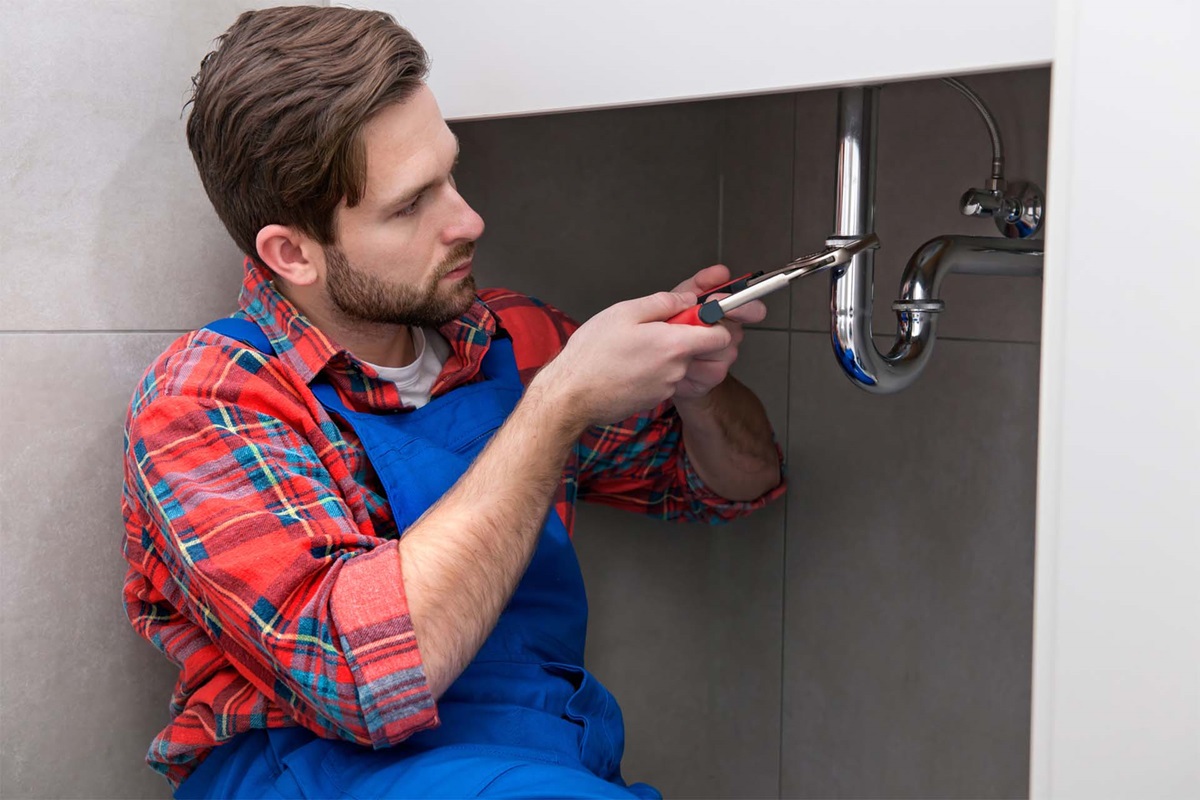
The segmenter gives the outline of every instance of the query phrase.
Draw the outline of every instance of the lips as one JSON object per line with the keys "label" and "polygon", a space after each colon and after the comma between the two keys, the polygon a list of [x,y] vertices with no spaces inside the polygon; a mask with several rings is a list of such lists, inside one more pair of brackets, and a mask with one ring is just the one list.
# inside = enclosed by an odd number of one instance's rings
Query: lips
{"label": "lips", "polygon": [[470,274],[473,262],[471,260],[467,260],[457,267],[443,276],[445,278],[455,279],[464,277],[469,274]]}

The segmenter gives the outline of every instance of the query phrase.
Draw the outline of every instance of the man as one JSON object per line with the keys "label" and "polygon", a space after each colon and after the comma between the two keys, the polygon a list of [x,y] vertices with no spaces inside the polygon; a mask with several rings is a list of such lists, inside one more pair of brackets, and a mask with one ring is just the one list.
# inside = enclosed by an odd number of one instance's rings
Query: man
{"label": "man", "polygon": [[151,366],[133,398],[127,422],[125,505],[126,605],[133,626],[181,668],[169,724],[152,745],[148,761],[178,787],[177,797],[384,796],[656,797],[650,786],[626,787],[619,770],[624,731],[616,701],[582,666],[587,601],[569,537],[575,499],[586,497],[668,518],[720,520],[749,512],[782,493],[778,450],[758,399],[727,375],[745,322],[763,318],[762,304],[744,307],[736,319],[710,328],[663,323],[729,277],[724,267],[706,268],[676,290],[615,305],[580,326],[533,299],[501,289],[476,293],[470,263],[484,223],[454,188],[457,143],[423,80],[428,68],[422,47],[386,14],[306,6],[244,13],[200,65],[187,126],[188,140],[209,198],[237,244],[248,254],[238,314],[180,338]]}

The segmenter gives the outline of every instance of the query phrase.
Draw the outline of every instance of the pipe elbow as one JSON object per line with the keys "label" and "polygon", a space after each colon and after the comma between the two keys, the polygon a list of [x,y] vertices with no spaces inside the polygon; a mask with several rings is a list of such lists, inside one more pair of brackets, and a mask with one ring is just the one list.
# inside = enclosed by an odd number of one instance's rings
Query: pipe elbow
{"label": "pipe elbow", "polygon": [[[900,298],[891,306],[897,315],[897,333],[892,346],[886,355],[875,350],[870,327],[869,276],[874,273],[867,260],[860,274],[849,276],[848,286],[857,286],[857,292],[834,291],[835,320],[843,324],[834,331],[835,351],[845,372],[858,385],[871,393],[891,393],[910,386],[924,368],[931,354],[936,337],[938,316],[944,306],[939,294],[942,283],[950,273],[1015,276],[1041,276],[1043,247],[1040,241],[953,235],[942,235],[929,240],[919,247],[909,259],[901,279]],[[858,314],[837,312],[855,308],[866,311]]]}
{"label": "pipe elbow", "polygon": [[900,303],[936,303],[940,305],[939,293],[941,284],[946,274],[953,270],[957,245],[956,237],[943,235],[927,241],[918,248],[909,259],[902,275],[900,287]]}
{"label": "pipe elbow", "polygon": [[945,277],[951,273],[1021,277],[1039,277],[1042,271],[1043,247],[1041,241],[955,235],[942,235],[927,241],[910,257],[901,279],[900,299],[894,307],[921,304],[941,307],[940,288]]}

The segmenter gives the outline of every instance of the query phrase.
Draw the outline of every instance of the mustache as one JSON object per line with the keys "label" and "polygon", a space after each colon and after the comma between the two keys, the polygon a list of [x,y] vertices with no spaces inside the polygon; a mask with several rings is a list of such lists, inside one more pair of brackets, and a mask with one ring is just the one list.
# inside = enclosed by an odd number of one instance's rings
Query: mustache
{"label": "mustache", "polygon": [[439,278],[449,273],[459,266],[465,261],[473,258],[476,248],[476,242],[465,242],[455,247],[447,256],[439,266],[436,271],[436,276]]}

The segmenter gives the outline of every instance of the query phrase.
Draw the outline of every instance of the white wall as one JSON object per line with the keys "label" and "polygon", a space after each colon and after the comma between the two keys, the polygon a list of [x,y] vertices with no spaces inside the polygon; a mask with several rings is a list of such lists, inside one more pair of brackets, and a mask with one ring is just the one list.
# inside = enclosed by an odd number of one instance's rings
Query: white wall
{"label": "white wall", "polygon": [[392,13],[422,41],[434,58],[430,82],[448,119],[463,119],[781,91],[1046,64],[1051,59],[1053,6],[1043,0],[1008,0],[1003,6],[946,0],[854,0],[791,2],[780,0],[607,0],[603,2],[561,2],[557,0],[355,0],[346,5],[369,5]]}
{"label": "white wall", "polygon": [[1136,3],[1060,0],[1052,101],[1048,248],[1046,260],[1040,446],[1032,790],[1036,798],[1200,798],[1200,522],[1196,494],[1200,466],[1200,397],[1195,349],[1200,338],[1200,282],[1196,273],[1200,172],[1196,43],[1198,8],[1191,0],[1141,0]]}

